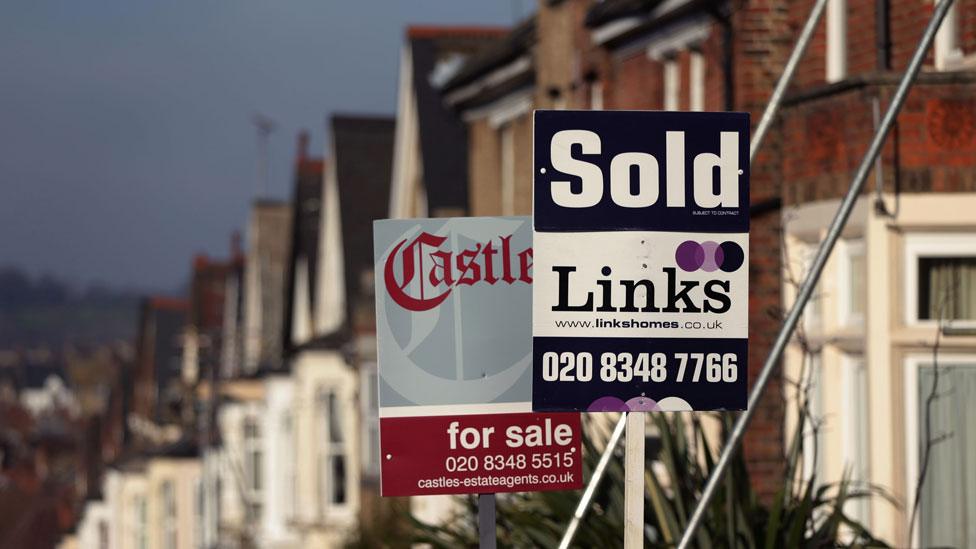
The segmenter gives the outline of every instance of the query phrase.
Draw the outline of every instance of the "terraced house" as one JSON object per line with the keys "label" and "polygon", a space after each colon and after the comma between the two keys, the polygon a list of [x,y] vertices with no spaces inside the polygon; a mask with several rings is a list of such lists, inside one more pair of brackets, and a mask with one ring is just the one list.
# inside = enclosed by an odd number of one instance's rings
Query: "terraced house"
{"label": "terraced house", "polygon": [[[976,205],[976,116],[974,6],[972,0],[961,0],[950,12],[839,246],[829,264],[801,332],[764,395],[743,446],[758,493],[768,498],[782,482],[783,440],[793,427],[795,402],[806,393],[818,423],[819,451],[805,456],[806,471],[827,484],[847,474],[857,483],[884,486],[899,503],[876,497],[853,504],[847,511],[891,543],[968,545],[975,539],[964,509],[976,490],[952,482],[974,466],[963,421],[970,414],[966,394],[976,373],[976,342],[970,328],[976,320],[976,223],[971,213]],[[476,215],[527,213],[531,210],[531,113],[533,109],[737,110],[750,112],[756,123],[813,2],[657,0],[541,1],[535,15],[461,66],[441,89],[444,100],[469,124],[469,210]],[[933,7],[929,2],[886,0],[831,0],[776,121],[751,170],[750,377],[757,373],[805,269],[855,170]],[[952,433],[931,451],[929,473],[921,492],[915,493],[928,439]],[[930,433],[923,432],[927,396],[933,393],[938,363],[942,366]],[[909,508],[920,498],[918,525],[909,532]]]}
{"label": "terraced house", "polygon": [[[406,29],[400,54],[396,118],[333,114],[326,123],[327,147],[320,156],[308,154],[308,136],[299,137],[291,203],[260,201],[253,208],[246,253],[235,246],[228,261],[197,260],[189,300],[151,299],[144,304],[134,366],[123,370],[100,435],[91,439],[109,465],[103,479],[93,474],[90,495],[64,547],[336,547],[355,541],[367,546],[407,508],[423,520],[444,522],[455,508],[447,498],[380,499],[371,223],[378,218],[527,215],[532,211],[532,116],[535,109],[737,110],[759,119],[814,0],[539,0],[535,14],[511,28],[413,26]],[[976,453],[967,419],[976,416],[976,181],[976,0],[956,0],[859,199],[797,333],[762,399],[743,444],[750,477],[759,496],[768,501],[784,482],[784,455],[802,404],[816,427],[806,423],[802,475],[824,485],[849,477],[857,487],[879,486],[894,497],[853,500],[844,510],[893,546],[975,545]],[[790,304],[932,11],[932,0],[831,0],[751,170],[749,381],[754,380]],[[648,467],[656,467],[656,434],[648,433]]]}

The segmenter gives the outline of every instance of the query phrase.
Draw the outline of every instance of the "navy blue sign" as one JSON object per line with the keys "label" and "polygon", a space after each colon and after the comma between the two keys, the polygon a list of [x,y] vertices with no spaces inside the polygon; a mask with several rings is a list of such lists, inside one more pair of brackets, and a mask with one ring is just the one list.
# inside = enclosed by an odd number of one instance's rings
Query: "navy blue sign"
{"label": "navy blue sign", "polygon": [[[749,116],[745,113],[702,113],[623,111],[536,111],[534,133],[535,196],[534,213],[536,231],[657,230],[711,232],[748,232],[748,184],[737,184],[734,190],[729,189],[730,181],[749,182]],[[614,201],[616,195],[634,206],[622,207]],[[615,194],[611,183],[615,180],[620,181]],[[596,193],[598,180],[602,193]]]}
{"label": "navy blue sign", "polygon": [[536,111],[534,139],[533,372],[533,410],[542,411],[742,410],[747,400],[749,169],[749,117],[745,113]]}

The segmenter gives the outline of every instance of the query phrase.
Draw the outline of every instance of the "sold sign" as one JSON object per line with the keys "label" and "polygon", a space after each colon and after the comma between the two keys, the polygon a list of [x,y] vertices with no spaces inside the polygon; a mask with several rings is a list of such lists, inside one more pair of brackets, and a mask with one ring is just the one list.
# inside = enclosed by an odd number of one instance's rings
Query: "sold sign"
{"label": "sold sign", "polygon": [[539,111],[535,113],[534,155],[533,360],[533,409],[537,411],[623,411],[745,409],[748,321],[749,116],[742,113]]}

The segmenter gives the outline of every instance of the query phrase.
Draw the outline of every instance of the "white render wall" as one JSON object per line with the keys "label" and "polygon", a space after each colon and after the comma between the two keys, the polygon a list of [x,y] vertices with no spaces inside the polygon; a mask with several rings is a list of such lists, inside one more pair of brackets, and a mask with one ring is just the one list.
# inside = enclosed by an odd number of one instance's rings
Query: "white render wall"
{"label": "white render wall", "polygon": [[264,449],[264,469],[265,489],[263,493],[263,514],[261,524],[261,546],[278,549],[297,547],[297,533],[291,523],[295,510],[295,438],[294,434],[295,420],[293,413],[294,384],[290,376],[272,375],[265,379],[266,387],[262,429]]}
{"label": "white render wall", "polygon": [[[360,485],[361,475],[359,414],[356,399],[358,380],[356,373],[345,361],[340,352],[331,350],[307,350],[298,355],[293,362],[294,396],[292,401],[296,432],[297,515],[296,520],[301,535],[301,546],[309,548],[339,547],[357,525],[360,502]],[[322,425],[316,411],[316,397],[322,390],[337,390],[340,406],[344,413],[342,426],[346,441],[346,504],[339,506],[331,506],[318,498],[319,477],[317,464]]]}
{"label": "white render wall", "polygon": [[[976,245],[976,193],[901,194],[897,200],[897,215],[881,215],[872,206],[874,194],[859,199],[841,243],[827,261],[818,293],[821,297],[820,318],[804,327],[813,347],[820,350],[821,408],[816,414],[822,418],[820,462],[817,467],[823,483],[838,482],[853,460],[865,461],[868,481],[885,489],[899,502],[897,506],[880,497],[872,498],[868,507],[867,525],[875,535],[895,546],[909,546],[907,509],[914,500],[914,485],[918,477],[910,441],[918,436],[918,409],[909,410],[913,377],[907,373],[917,356],[931,357],[937,329],[935,322],[910,321],[907,317],[916,293],[909,272],[909,246],[914,239],[931,237],[934,244],[970,239]],[[804,239],[808,244],[818,242],[837,207],[837,200],[813,203],[784,211],[785,261],[797,269]],[[866,273],[864,314],[859,323],[845,321],[846,276],[843,242],[863,242]],[[939,352],[940,360],[976,355],[976,336],[942,337]],[[792,381],[800,377],[802,352],[794,339],[784,360],[784,375]],[[862,420],[867,455],[852,454],[851,425]],[[863,392],[859,395],[852,393],[852,358],[863,358],[864,372]],[[792,303],[796,292],[788,283],[783,287],[785,304]],[[883,195],[888,211],[896,211],[896,198],[891,195]],[[788,437],[795,428],[796,417],[789,417]],[[787,399],[796,399],[795,391],[787,388]]]}
{"label": "white render wall", "polygon": [[198,525],[197,519],[201,510],[198,509],[196,488],[201,478],[201,461],[197,458],[171,458],[161,457],[151,459],[147,468],[147,478],[146,493],[148,497],[148,549],[167,549],[163,543],[163,503],[162,488],[165,482],[173,482],[176,504],[176,519],[177,549],[197,549]]}

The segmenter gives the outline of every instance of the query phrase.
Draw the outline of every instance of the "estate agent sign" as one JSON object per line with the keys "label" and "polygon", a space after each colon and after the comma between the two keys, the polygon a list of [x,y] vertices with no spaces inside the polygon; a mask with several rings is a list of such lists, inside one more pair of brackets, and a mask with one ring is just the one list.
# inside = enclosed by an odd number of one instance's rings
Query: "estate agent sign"
{"label": "estate agent sign", "polygon": [[749,170],[749,119],[745,113],[536,111],[534,129],[534,187],[533,408],[538,411],[742,410],[747,404]]}
{"label": "estate agent sign", "polygon": [[532,381],[531,314],[533,255],[530,217],[387,220],[374,222],[374,237],[381,449],[381,489],[384,496],[475,493],[569,489],[581,487],[580,415],[563,413],[531,414]]}

